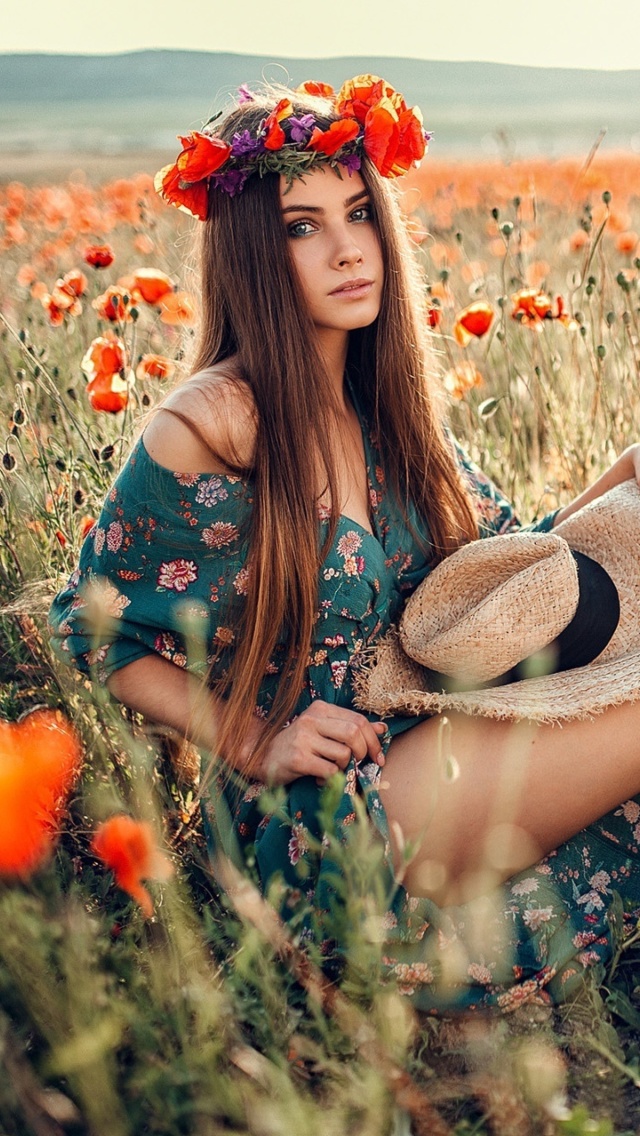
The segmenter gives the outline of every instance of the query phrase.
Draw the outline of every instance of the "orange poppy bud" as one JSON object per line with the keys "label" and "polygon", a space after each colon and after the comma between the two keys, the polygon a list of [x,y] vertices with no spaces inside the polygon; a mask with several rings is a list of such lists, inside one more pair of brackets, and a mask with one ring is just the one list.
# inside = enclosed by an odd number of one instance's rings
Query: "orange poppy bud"
{"label": "orange poppy bud", "polygon": [[446,372],[443,378],[444,387],[455,399],[462,399],[468,391],[483,384],[483,378],[480,372],[472,363],[465,361]]}
{"label": "orange poppy bud", "polygon": [[159,270],[151,268],[141,268],[134,271],[132,278],[133,282],[133,287],[145,302],[154,305],[166,294],[173,291],[174,285],[169,276]]}
{"label": "orange poppy bud", "polygon": [[112,264],[115,258],[115,254],[113,248],[108,244],[91,244],[85,247],[83,254],[83,258],[87,264],[95,268],[100,269],[106,268]]}
{"label": "orange poppy bud", "polygon": [[52,849],[65,798],[79,771],[81,760],[81,745],[73,728],[60,712],[49,710],[36,710],[17,723],[0,722],[0,875],[26,876],[37,867]]}
{"label": "orange poppy bud", "polygon": [[141,381],[148,378],[155,378],[163,380],[171,378],[175,370],[173,362],[164,356],[157,354],[144,354],[140,360],[136,369],[136,377]]}
{"label": "orange poppy bud", "polygon": [[173,868],[167,857],[157,849],[151,826],[124,814],[118,814],[99,825],[92,844],[93,851],[114,874],[117,885],[139,903],[145,917],[150,918],[154,912],[150,894],[142,883],[142,879],[166,880],[173,874]]}
{"label": "orange poppy bud", "polygon": [[457,342],[465,348],[473,338],[480,338],[486,334],[491,326],[494,316],[493,310],[490,305],[483,301],[477,301],[461,311],[456,318],[453,331]]}

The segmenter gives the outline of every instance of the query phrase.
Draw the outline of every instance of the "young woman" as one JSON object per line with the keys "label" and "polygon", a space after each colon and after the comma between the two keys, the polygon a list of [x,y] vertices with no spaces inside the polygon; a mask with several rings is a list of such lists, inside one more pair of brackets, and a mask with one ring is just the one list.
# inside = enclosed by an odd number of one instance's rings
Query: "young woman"
{"label": "young woman", "polygon": [[[606,914],[615,887],[631,905],[640,903],[636,792],[640,791],[640,703],[614,707],[594,720],[557,727],[453,717],[376,719],[353,709],[353,680],[360,656],[397,620],[405,599],[438,561],[471,539],[520,527],[509,504],[451,443],[432,400],[419,280],[394,197],[392,179],[422,157],[426,138],[419,115],[384,81],[361,75],[335,94],[320,84],[258,97],[246,92],[225,119],[185,138],[178,162],[157,175],[161,195],[202,219],[202,332],[193,375],[168,396],[137,442],[83,548],[79,568],[54,603],[51,616],[58,653],[103,682],[127,706],[180,731],[223,759],[204,808],[207,819],[255,869],[265,892],[277,883],[281,911],[301,935],[318,937],[327,956],[341,951],[338,910],[350,901],[336,877],[332,838],[356,850],[361,798],[380,850],[379,899],[385,967],[420,1006],[511,1004],[544,989],[561,999],[586,967],[607,957],[610,947]],[[541,532],[620,481],[640,475],[640,447],[631,447],[579,500],[532,526]],[[329,824],[321,788],[339,771],[345,776]],[[263,786],[286,786],[283,807],[265,812]],[[455,776],[442,777],[443,746],[454,759]]]}

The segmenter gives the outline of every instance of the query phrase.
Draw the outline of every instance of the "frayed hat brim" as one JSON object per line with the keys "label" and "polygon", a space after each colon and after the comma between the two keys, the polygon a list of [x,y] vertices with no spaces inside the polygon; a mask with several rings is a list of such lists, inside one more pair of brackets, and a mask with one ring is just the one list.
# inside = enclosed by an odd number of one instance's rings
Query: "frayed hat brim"
{"label": "frayed hat brim", "polygon": [[496,719],[523,720],[550,724],[590,718],[613,706],[640,699],[640,648],[614,659],[537,678],[526,679],[498,687],[443,692],[431,689],[435,678],[427,669],[409,659],[402,649],[396,631],[392,630],[380,640],[370,655],[361,656],[354,678],[355,706],[376,714],[382,719],[398,715],[431,715],[457,712]]}

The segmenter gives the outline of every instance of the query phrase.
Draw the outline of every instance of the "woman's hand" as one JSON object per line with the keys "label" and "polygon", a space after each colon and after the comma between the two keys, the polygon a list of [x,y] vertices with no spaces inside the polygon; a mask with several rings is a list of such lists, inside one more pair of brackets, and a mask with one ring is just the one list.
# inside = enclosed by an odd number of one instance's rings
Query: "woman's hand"
{"label": "woman's hand", "polygon": [[379,739],[386,729],[383,722],[371,723],[363,714],[317,699],[288,726],[280,731],[268,746],[257,777],[268,784],[285,784],[301,776],[313,776],[322,783],[338,771],[346,768],[352,756],[358,761],[368,758],[381,766],[385,763]]}

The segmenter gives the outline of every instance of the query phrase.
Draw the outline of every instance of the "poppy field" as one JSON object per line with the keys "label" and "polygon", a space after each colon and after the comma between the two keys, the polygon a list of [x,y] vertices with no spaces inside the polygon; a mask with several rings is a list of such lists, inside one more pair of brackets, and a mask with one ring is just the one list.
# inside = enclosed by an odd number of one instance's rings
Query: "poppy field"
{"label": "poppy field", "polygon": [[[162,205],[147,172],[94,185],[80,173],[59,184],[0,182],[0,1099],[0,1136],[188,1136],[310,1134],[374,1136],[526,1136],[593,1133],[610,1136],[640,1131],[640,935],[621,941],[621,899],[612,905],[615,955],[608,969],[592,968],[582,993],[570,1004],[554,1008],[542,992],[515,1001],[501,1017],[442,1018],[418,1015],[402,992],[379,986],[375,937],[357,947],[340,990],[327,981],[313,955],[303,954],[251,883],[229,863],[209,865],[197,800],[202,757],[195,748],[150,726],[53,658],[45,624],[50,599],[75,568],[78,553],[145,417],[175,382],[187,376],[199,316],[194,221]],[[432,335],[434,378],[456,436],[515,504],[524,523],[571,499],[640,434],[640,155],[597,153],[582,160],[464,163],[429,160],[403,182],[399,201],[425,277],[424,320]],[[344,864],[344,886],[353,904],[366,902],[366,869]],[[358,863],[368,864],[365,836]]]}

